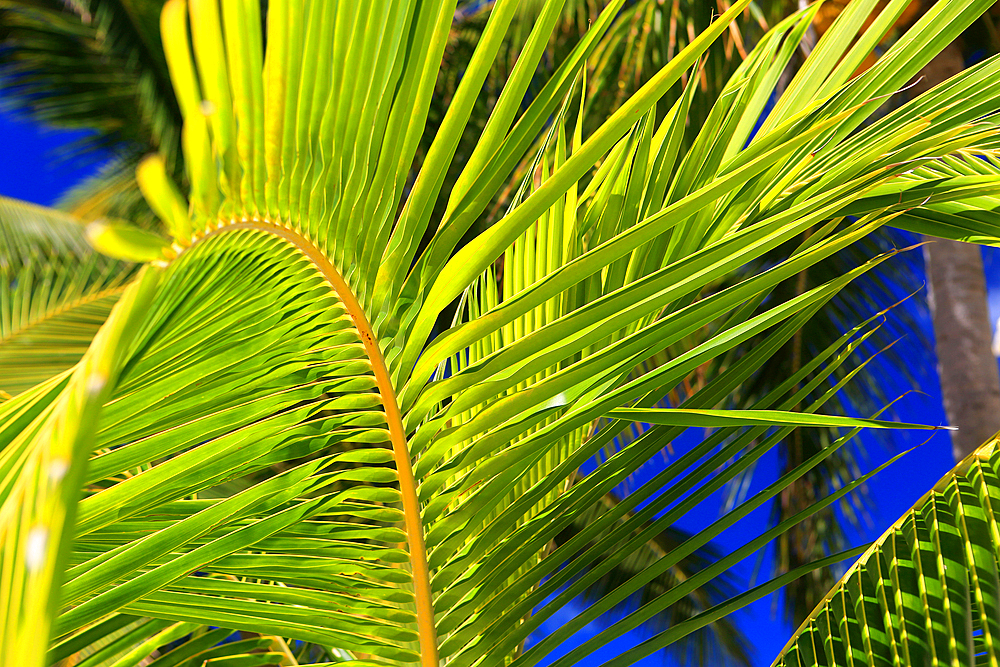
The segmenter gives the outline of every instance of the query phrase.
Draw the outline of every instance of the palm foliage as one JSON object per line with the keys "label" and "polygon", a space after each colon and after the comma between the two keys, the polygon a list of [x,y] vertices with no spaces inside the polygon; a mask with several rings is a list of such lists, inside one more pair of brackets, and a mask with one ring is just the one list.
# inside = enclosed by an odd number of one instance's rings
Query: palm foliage
{"label": "palm foliage", "polygon": [[0,228],[4,250],[0,268],[0,365],[4,370],[2,389],[8,395],[17,394],[71,367],[81,358],[135,270],[130,264],[108,259],[94,252],[86,242],[80,221],[54,211],[0,197],[0,211],[5,225]]}
{"label": "palm foliage", "polygon": [[[709,3],[661,3],[651,0],[626,4],[599,42],[586,67],[583,126],[585,134],[621,105],[656,70],[712,21],[716,11]],[[802,351],[817,353],[837,339],[846,326],[887,308],[921,289],[919,257],[909,252],[857,279],[803,327],[781,352],[766,360],[751,382],[734,394],[731,407],[747,407],[801,367]],[[789,9],[789,3],[769,2],[749,6],[709,50],[687,109],[687,124],[702,125],[749,45],[759,39],[762,24],[778,22]],[[856,493],[839,505],[820,512],[777,540],[774,570],[782,574],[825,554],[843,550],[848,543],[841,524],[858,528],[871,509],[868,497]],[[461,7],[454,21],[431,108],[426,134],[433,135],[486,22],[486,3],[473,2]],[[465,156],[471,153],[488,116],[488,111],[519,52],[525,28],[536,16],[539,5],[527,2],[513,20],[505,47],[490,73],[463,134],[442,191],[449,191]],[[773,504],[773,521],[778,523],[859,473],[867,454],[860,446],[841,448],[792,485]],[[787,298],[824,283],[880,253],[914,243],[897,230],[879,229],[864,239],[805,270],[777,288],[776,298]],[[582,2],[567,2],[527,94],[532,95],[597,18],[598,6]],[[830,570],[819,570],[785,587],[785,613],[799,623],[836,580]],[[829,409],[871,413],[891,400],[881,388],[884,368],[881,364],[869,378],[846,385]],[[799,431],[777,448],[781,471],[789,471],[838,437],[822,429]],[[822,35],[843,8],[835,3],[823,3],[776,85],[776,95],[790,82],[790,73],[813,45],[811,29]],[[918,369],[933,367],[928,345],[921,338],[908,352],[928,352],[921,364],[901,357],[891,345],[882,352],[888,368],[918,383],[926,380]],[[910,312],[923,306],[913,301],[882,327],[874,349],[919,330]],[[515,171],[515,182],[500,191],[500,197],[465,235],[478,232],[504,212],[528,164]],[[731,280],[739,280],[781,261],[795,245],[793,240],[734,273]],[[684,90],[684,77],[657,103],[657,122]],[[729,489],[728,507],[739,498],[757,471],[754,466]],[[698,389],[705,379],[705,371],[700,369],[684,381],[685,394]],[[894,23],[897,28],[911,24],[918,3],[911,2]],[[600,595],[613,577],[602,580],[588,595]],[[442,214],[447,201],[439,196],[434,216]],[[684,133],[681,151],[688,148],[694,133]],[[627,431],[617,441],[628,442]],[[875,62],[872,53],[864,64]],[[643,366],[657,363],[655,356]],[[662,352],[661,357],[683,350]],[[680,396],[669,398],[675,406]],[[884,437],[879,444],[892,445]],[[740,348],[729,356],[743,354]]]}
{"label": "palm foliage", "polygon": [[0,4],[0,73],[4,78],[7,104],[35,119],[64,126],[97,130],[88,143],[121,151],[133,158],[149,150],[160,150],[172,160],[179,159],[181,118],[170,84],[157,24],[163,1],[39,0],[20,2],[6,0]]}
{"label": "palm foliage", "polygon": [[[1000,244],[995,216],[999,180],[997,59],[989,60],[879,119],[875,109],[990,4],[940,2],[862,76],[851,75],[907,3],[893,1],[858,35],[875,2],[855,2],[825,35],[755,133],[759,118],[818,7],[779,22],[741,63],[700,125],[687,126],[705,53],[748,4],[736,2],[606,118],[591,121],[581,72],[623,4],[609,5],[523,110],[521,106],[565,3],[545,1],[483,130],[453,184],[445,185],[459,142],[520,3],[497,1],[415,178],[410,178],[454,16],[455,2],[269,3],[264,35],[259,5],[251,0],[169,0],[160,19],[167,63],[183,120],[182,146],[188,189],[173,182],[169,159],[151,155],[138,166],[137,182],[166,235],[111,219],[88,227],[90,243],[111,257],[144,262],[77,364],[0,404],[0,579],[2,650],[16,664],[39,665],[74,656],[91,664],[285,663],[331,660],[355,664],[532,665],[553,654],[574,631],[669,574],[683,574],[590,640],[555,659],[566,666],[666,610],[675,622],[613,663],[626,665],[667,647],[803,573],[855,555],[847,550],[720,603],[707,593],[731,567],[863,483],[863,476],[735,550],[686,570],[716,537],[846,444],[858,429],[916,426],[818,413],[857,372],[835,373],[878,324],[863,322],[817,352],[748,410],[725,409],[732,397],[851,281],[892,258],[892,251],[785,299],[778,286],[887,224],[952,238]],[[728,513],[644,564],[570,623],[527,647],[537,625],[646,545],[800,427],[841,428],[841,436]],[[688,428],[713,428],[711,435],[566,540],[568,526]],[[518,164],[528,164],[505,215],[463,243]],[[635,422],[651,425],[581,480],[576,472]],[[673,408],[656,407],[699,368],[710,369],[702,386]],[[736,270],[782,247],[785,255],[764,270],[732,280]],[[687,84],[662,118],[656,104],[687,75]],[[456,301],[450,327],[432,333]],[[29,231],[14,231],[18,243],[34,248]],[[251,634],[220,645],[233,629]]]}
{"label": "palm foliage", "polygon": [[998,532],[994,507],[996,503],[998,454],[995,439],[985,445],[950,472],[867,551],[809,617],[783,651],[774,665],[844,665],[852,661],[864,664],[995,664],[997,657]]}
{"label": "palm foliage", "polygon": [[[160,10],[159,2],[122,6],[113,0],[47,6],[24,0],[6,2],[0,52],[0,82],[15,108],[50,122],[75,127],[82,123],[97,130],[97,143],[118,155],[97,176],[78,185],[60,200],[59,207],[84,220],[113,216],[127,219],[147,229],[158,226],[132,177],[139,150],[160,147],[176,175],[180,175],[179,114],[173,89],[163,85],[165,66],[158,37],[147,29]],[[586,65],[584,134],[593,130],[655,72],[711,22],[718,9],[704,3],[644,1],[626,4],[599,38]],[[735,393],[734,408],[752,405],[759,390],[766,391],[800,364],[802,341],[815,353],[837,338],[845,322],[853,322],[892,304],[896,298],[871,299],[883,291],[879,268],[848,287],[788,344],[788,350],[769,358],[755,378],[755,385]],[[781,18],[788,4],[778,1],[749,6],[709,48],[686,116],[690,125],[703,123],[725,84],[763,28]],[[420,164],[457,89],[461,75],[483,31],[492,3],[470,2],[457,7],[414,164]],[[471,153],[543,4],[521,3],[468,119],[440,192],[450,192],[466,158]],[[576,0],[565,3],[525,94],[532,98],[598,18],[601,6]],[[843,549],[846,543],[831,507],[779,539],[777,570],[782,573],[819,555]],[[844,447],[790,487],[773,507],[776,522],[795,512],[787,497],[820,497],[839,480],[858,472],[858,452]],[[799,282],[812,288],[891,247],[892,235],[881,229],[866,240],[830,257],[791,281],[793,291],[802,292]],[[786,587],[787,610],[800,620],[834,581],[823,569]],[[837,436],[820,429],[795,433],[790,446],[778,446],[786,471]],[[836,396],[830,410],[872,412],[884,404],[888,397],[867,391],[879,384],[861,381],[845,386],[846,405]],[[531,160],[516,166],[514,175],[463,238],[479,233],[503,212]],[[906,283],[905,294],[920,288],[901,259],[885,265],[895,283]],[[684,76],[657,102],[657,122],[683,91]],[[813,27],[824,31],[836,13],[828,2],[813,19]],[[757,262],[764,267],[779,261],[788,252],[780,247]],[[154,133],[150,123],[125,123],[127,117],[145,118],[153,113],[162,129]],[[448,200],[439,193],[432,218],[442,218]],[[866,505],[854,496],[841,506],[865,513]],[[685,151],[693,137],[688,132],[681,142]],[[791,66],[798,66],[802,53],[792,54]],[[780,91],[787,82],[787,69],[777,84]],[[701,380],[692,376],[683,384],[698,386]],[[896,22],[911,14],[913,2]],[[590,594],[598,595],[605,589],[598,585]],[[811,45],[807,31],[804,50]]]}

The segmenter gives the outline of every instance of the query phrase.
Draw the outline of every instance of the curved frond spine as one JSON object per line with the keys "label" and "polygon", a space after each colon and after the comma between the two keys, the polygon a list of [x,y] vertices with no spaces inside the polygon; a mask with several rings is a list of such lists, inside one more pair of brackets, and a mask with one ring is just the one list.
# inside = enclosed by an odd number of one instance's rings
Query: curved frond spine
{"label": "curved frond spine", "polygon": [[422,664],[432,667],[437,665],[437,642],[424,535],[416,484],[411,463],[408,443],[394,389],[377,340],[361,306],[343,277],[317,247],[293,229],[275,224],[267,220],[246,219],[231,221],[206,234],[202,239],[241,229],[261,231],[278,237],[288,242],[304,254],[324,277],[344,304],[357,329],[371,364],[385,411],[389,434],[398,475],[416,598],[418,631],[420,636]]}

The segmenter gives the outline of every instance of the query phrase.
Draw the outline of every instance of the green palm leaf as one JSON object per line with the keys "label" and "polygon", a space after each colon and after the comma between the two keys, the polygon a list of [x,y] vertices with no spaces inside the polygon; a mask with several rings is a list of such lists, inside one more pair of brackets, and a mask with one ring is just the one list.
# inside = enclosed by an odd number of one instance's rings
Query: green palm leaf
{"label": "green palm leaf", "polygon": [[994,664],[997,659],[997,617],[998,571],[996,518],[993,509],[997,488],[996,469],[999,459],[995,439],[982,447],[943,478],[863,554],[802,625],[773,664],[842,665],[851,662],[865,664]]}
{"label": "green palm leaf", "polygon": [[82,222],[74,217],[49,209],[6,198],[0,198],[0,233],[3,251],[0,255],[0,368],[4,369],[0,389],[10,395],[16,394],[70,368],[81,358],[134,273],[134,264],[109,260],[96,253],[87,245]]}
{"label": "green palm leaf", "polygon": [[[166,58],[184,121],[183,144],[189,191],[172,182],[167,159],[151,156],[138,165],[137,183],[171,239],[115,223],[92,234],[98,248],[147,261],[78,365],[0,405],[0,520],[3,652],[29,667],[46,662],[39,635],[53,638],[59,658],[94,648],[102,629],[129,632],[107,655],[125,663],[143,654],[168,661],[171,643],[196,631],[187,651],[208,650],[201,625],[306,641],[354,664],[537,665],[576,630],[704,551],[718,535],[845,445],[861,427],[911,427],[818,412],[853,374],[818,392],[873,324],[850,331],[744,413],[719,408],[851,281],[893,257],[886,253],[784,301],[771,298],[780,284],[886,224],[909,224],[908,214],[959,205],[985,212],[1000,189],[998,173],[944,166],[943,155],[971,163],[996,151],[1000,92],[969,94],[1000,68],[993,59],[862,129],[878,104],[989,4],[942,2],[871,70],[849,81],[855,27],[828,31],[815,53],[755,137],[753,125],[815,10],[800,12],[771,31],[737,71],[688,145],[683,139],[700,59],[747,4],[738,2],[585,137],[576,83],[589,54],[620,8],[612,4],[525,111],[519,108],[564,2],[545,2],[487,125],[450,192],[442,219],[432,215],[480,89],[498,54],[518,2],[498,1],[418,174],[409,180],[455,9],[454,2],[307,3],[294,0],[269,3],[265,52],[258,4],[252,0],[169,0],[160,19]],[[802,426],[843,429],[836,441],[621,583],[570,623],[521,653],[534,628]],[[864,482],[863,477],[711,563],[554,662],[566,666],[659,614],[688,607],[728,569]],[[714,428],[713,434],[571,539],[548,549],[564,529],[690,426]],[[623,665],[673,644],[780,581],[692,614],[623,658]],[[672,410],[653,407],[697,370],[753,340],[763,341]],[[463,246],[461,239],[490,204],[515,164],[532,163],[507,214]],[[576,471],[638,419],[656,424],[580,481]],[[796,239],[798,244],[766,271],[726,283],[735,270]],[[689,85],[661,121],[655,105],[687,74]],[[677,346],[681,352],[638,374],[640,362]],[[458,298],[453,324],[431,340],[437,321]],[[993,231],[974,214],[960,222],[978,235]],[[250,638],[226,662],[253,661]]]}

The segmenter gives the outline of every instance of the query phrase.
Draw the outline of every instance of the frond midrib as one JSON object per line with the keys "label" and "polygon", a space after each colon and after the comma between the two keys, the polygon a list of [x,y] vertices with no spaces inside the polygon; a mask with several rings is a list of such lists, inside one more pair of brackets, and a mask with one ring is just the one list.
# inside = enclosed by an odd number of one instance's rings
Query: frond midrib
{"label": "frond midrib", "polygon": [[374,375],[385,412],[400,488],[414,589],[421,662],[422,667],[437,667],[439,663],[430,578],[416,483],[411,463],[407,441],[396,394],[386,363],[367,317],[352,290],[340,272],[315,244],[296,230],[273,222],[265,218],[244,218],[219,221],[219,226],[192,240],[191,247],[213,236],[241,230],[257,231],[281,238],[299,250],[323,276],[349,313],[362,341]]}
{"label": "frond midrib", "polygon": [[21,336],[25,335],[28,331],[77,308],[94,303],[110,296],[120,295],[131,283],[127,283],[93,292],[64,303],[29,320],[6,335],[0,335],[0,344],[6,344]]}

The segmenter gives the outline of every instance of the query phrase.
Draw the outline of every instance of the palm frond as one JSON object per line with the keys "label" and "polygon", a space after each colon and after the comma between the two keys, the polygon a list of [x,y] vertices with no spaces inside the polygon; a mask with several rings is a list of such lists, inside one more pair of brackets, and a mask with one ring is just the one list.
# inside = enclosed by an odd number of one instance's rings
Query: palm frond
{"label": "palm frond", "polygon": [[3,250],[0,254],[0,366],[3,370],[0,389],[8,395],[17,394],[73,366],[82,357],[134,273],[134,265],[108,259],[92,251],[86,242],[82,221],[67,214],[0,196],[0,234]]}
{"label": "palm frond", "polygon": [[[730,397],[849,284],[897,254],[887,252],[786,299],[777,288],[879,228],[960,203],[968,233],[994,233],[979,217],[1000,190],[997,173],[942,173],[943,156],[995,155],[1000,90],[977,88],[1000,73],[1000,59],[989,60],[878,120],[868,121],[880,102],[989,5],[941,2],[872,68],[852,79],[856,26],[829,30],[755,135],[755,123],[816,10],[810,8],[777,25],[737,69],[701,125],[686,129],[699,66],[748,1],[736,2],[588,134],[583,66],[621,7],[612,3],[525,110],[522,102],[565,3],[545,1],[479,140],[446,194],[447,171],[519,2],[499,1],[415,178],[411,174],[454,17],[455,2],[269,3],[266,42],[254,0],[168,1],[162,14],[163,45],[182,113],[188,189],[174,183],[165,159],[150,156],[137,169],[138,186],[172,239],[135,246],[155,256],[124,295],[83,360],[73,370],[0,405],[5,470],[0,498],[4,582],[11,582],[2,651],[40,666],[38,632],[67,642],[118,614],[293,638],[353,653],[357,664],[535,665],[546,657],[566,666],[666,611],[698,611],[621,657],[622,666],[676,643],[785,579],[717,603],[704,597],[730,568],[864,483],[865,475],[707,565],[561,656],[558,647],[577,630],[704,552],[716,537],[848,443],[860,428],[928,428],[819,413],[852,373],[821,389],[872,324],[848,332],[746,412],[726,410]],[[616,586],[568,624],[520,652],[531,631],[596,580],[629,563],[634,552],[752,465],[797,427],[838,429],[838,439]],[[558,548],[547,547],[579,516],[690,427],[711,427],[712,434]],[[700,367],[711,366],[753,340],[763,340],[673,409],[653,407]],[[505,216],[466,243],[461,240],[494,200],[516,164],[530,164]],[[638,419],[655,425],[573,485],[576,472]],[[71,453],[68,481],[42,473],[55,446]],[[189,628],[165,624],[129,651],[151,650]],[[723,285],[734,271],[782,247],[774,266]],[[687,86],[661,119],[656,105],[686,77]],[[639,362],[680,347],[664,364],[636,375]],[[441,315],[457,300],[453,324],[430,340]],[[28,553],[45,559],[46,575],[37,577]],[[39,547],[30,526],[53,527]],[[124,239],[142,230],[117,227],[108,233]],[[440,196],[449,201],[442,219],[433,217]]]}
{"label": "palm frond", "polygon": [[997,660],[997,575],[998,569],[995,518],[992,507],[996,487],[997,442],[993,439],[951,471],[867,551],[815,609],[773,664],[779,665],[808,663],[818,665],[844,664],[849,655],[868,664],[897,661],[906,664],[922,664],[934,660],[956,664],[989,664]]}
{"label": "palm frond", "polygon": [[84,255],[91,251],[85,239],[81,220],[59,211],[2,196],[0,200],[0,214],[4,223],[0,228],[3,244],[2,266],[7,269],[19,268],[34,258],[56,255]]}
{"label": "palm frond", "polygon": [[[637,545],[630,555],[590,582],[581,594],[586,602],[598,601],[670,553],[691,537],[690,533],[671,527]],[[750,665],[751,644],[735,625],[726,619],[722,619],[671,648],[671,656],[683,663],[710,664],[725,660],[744,665]],[[582,511],[550,543],[549,550],[557,550],[572,541],[579,551],[571,557],[579,557],[609,537],[616,526],[632,519],[634,512],[628,512],[610,523],[601,519],[622,502],[615,493],[609,492],[589,508]],[[655,634],[689,619],[700,611],[725,601],[744,587],[745,583],[729,572],[694,592],[683,603],[674,606],[653,617],[646,628]],[[681,561],[674,567],[658,576],[631,599],[624,601],[613,610],[614,614],[621,615],[647,604],[721,557],[723,553],[710,543]],[[631,522],[624,536],[615,535],[622,546],[638,533],[650,533],[648,522]],[[591,525],[597,522],[604,524],[604,529],[595,532]],[[598,556],[592,566],[600,566],[603,559]],[[579,573],[585,575],[590,568],[586,567]],[[584,534],[585,542],[577,538]],[[690,656],[698,659],[684,660]]]}
{"label": "palm frond", "polygon": [[121,366],[123,348],[128,345],[136,315],[147,303],[157,276],[149,271],[127,290],[78,365],[0,405],[4,421],[0,466],[5,474],[0,491],[0,524],[5,547],[0,554],[0,570],[4,571],[2,620],[4,629],[3,644],[7,657],[23,664],[43,665],[48,643],[38,642],[39,635],[50,636],[58,608],[59,586],[68,562],[77,513],[77,505],[100,409]]}
{"label": "palm frond", "polygon": [[47,125],[96,130],[83,146],[110,148],[125,155],[160,150],[180,173],[181,118],[169,79],[158,29],[158,19],[163,1],[139,2],[132,0],[87,0],[68,2],[57,0],[13,0],[0,6],[0,86],[7,106]]}

